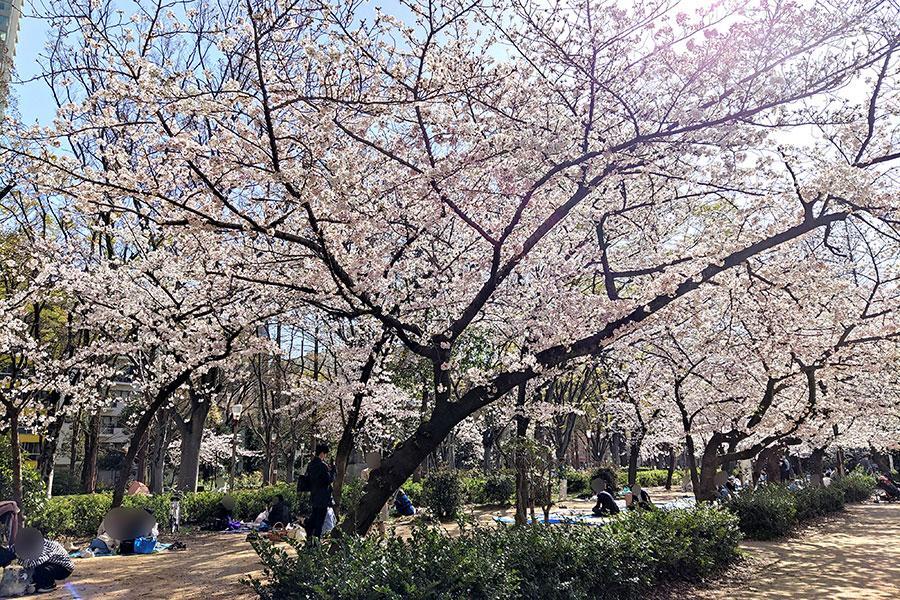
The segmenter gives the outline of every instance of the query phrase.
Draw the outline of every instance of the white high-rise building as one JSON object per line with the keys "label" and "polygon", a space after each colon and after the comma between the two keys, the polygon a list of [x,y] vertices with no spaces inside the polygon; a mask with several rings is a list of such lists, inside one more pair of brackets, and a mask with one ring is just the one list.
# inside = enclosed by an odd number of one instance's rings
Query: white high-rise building
{"label": "white high-rise building", "polygon": [[23,0],[0,0],[0,119],[5,111],[7,87],[9,80],[9,68],[15,57],[15,50],[19,29],[19,19],[21,12]]}
{"label": "white high-rise building", "polygon": [[15,55],[15,48],[18,37],[19,27],[19,17],[21,13],[22,5],[23,0],[0,0],[0,46],[3,50],[5,59],[11,61]]}

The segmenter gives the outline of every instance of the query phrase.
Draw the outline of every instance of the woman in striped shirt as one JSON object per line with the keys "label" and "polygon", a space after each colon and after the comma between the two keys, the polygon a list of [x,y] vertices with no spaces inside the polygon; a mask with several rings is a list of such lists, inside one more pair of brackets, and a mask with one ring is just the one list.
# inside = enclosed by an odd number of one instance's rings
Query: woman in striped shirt
{"label": "woman in striped shirt", "polygon": [[74,565],[68,553],[62,545],[53,540],[45,539],[39,530],[35,528],[25,528],[18,533],[15,544],[15,552],[22,566],[32,571],[32,579],[38,592],[51,590],[56,587],[56,581],[65,579],[74,571]]}

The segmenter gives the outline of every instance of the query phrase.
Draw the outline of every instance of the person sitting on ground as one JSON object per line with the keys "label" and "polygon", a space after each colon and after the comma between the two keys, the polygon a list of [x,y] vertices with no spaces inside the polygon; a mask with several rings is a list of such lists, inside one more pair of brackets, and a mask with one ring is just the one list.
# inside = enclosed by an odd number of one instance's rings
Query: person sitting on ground
{"label": "person sitting on ground", "polygon": [[626,507],[630,510],[639,509],[647,510],[655,508],[651,499],[649,493],[636,484],[625,496]]}
{"label": "person sitting on ground", "polygon": [[597,517],[605,517],[619,514],[620,510],[613,496],[607,489],[607,482],[600,478],[592,480],[592,489],[597,490],[597,502],[592,509],[593,515]]}
{"label": "person sitting on ground", "polygon": [[900,490],[887,476],[881,475],[878,479],[876,486],[885,492],[887,499],[892,500],[900,500]]}
{"label": "person sitting on ground", "polygon": [[403,489],[402,488],[398,490],[395,498],[394,505],[395,510],[402,516],[413,516],[416,514],[416,510],[411,501]]}
{"label": "person sitting on ground", "polygon": [[74,565],[68,553],[62,545],[53,540],[45,539],[41,532],[33,527],[27,527],[18,532],[14,549],[15,554],[22,566],[29,571],[37,592],[46,592],[56,588],[56,582],[68,578],[74,570]]}
{"label": "person sitting on ground", "polygon": [[290,507],[285,500],[282,494],[278,494],[274,503],[269,510],[266,520],[271,528],[279,524],[284,525],[288,525],[291,521],[291,514]]}

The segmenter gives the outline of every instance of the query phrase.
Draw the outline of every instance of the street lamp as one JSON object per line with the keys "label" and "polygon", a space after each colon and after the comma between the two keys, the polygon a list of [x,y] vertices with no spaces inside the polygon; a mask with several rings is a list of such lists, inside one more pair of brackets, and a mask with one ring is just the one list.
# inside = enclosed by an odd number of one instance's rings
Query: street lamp
{"label": "street lamp", "polygon": [[232,440],[232,450],[231,465],[228,489],[230,491],[234,491],[234,483],[236,472],[237,429],[243,409],[242,404],[234,404],[231,408]]}

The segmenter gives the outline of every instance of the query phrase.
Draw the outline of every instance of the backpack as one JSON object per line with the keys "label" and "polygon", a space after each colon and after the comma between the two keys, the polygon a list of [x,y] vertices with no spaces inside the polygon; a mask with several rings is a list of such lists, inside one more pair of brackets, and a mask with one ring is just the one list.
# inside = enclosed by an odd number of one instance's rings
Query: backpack
{"label": "backpack", "polygon": [[311,485],[309,475],[303,474],[298,478],[297,487],[298,492],[311,492]]}

